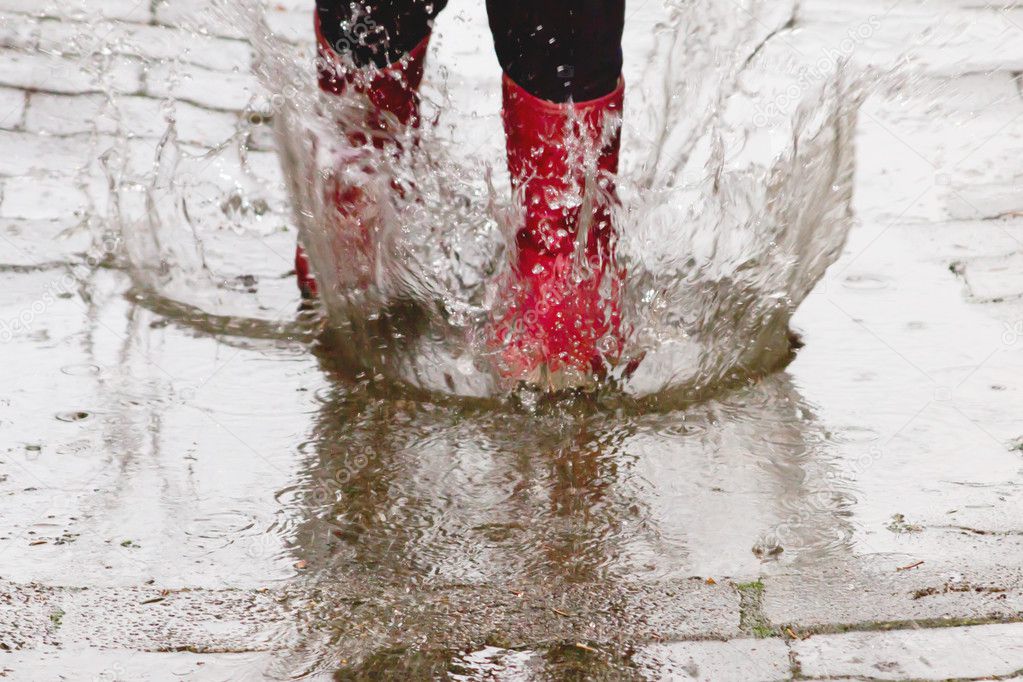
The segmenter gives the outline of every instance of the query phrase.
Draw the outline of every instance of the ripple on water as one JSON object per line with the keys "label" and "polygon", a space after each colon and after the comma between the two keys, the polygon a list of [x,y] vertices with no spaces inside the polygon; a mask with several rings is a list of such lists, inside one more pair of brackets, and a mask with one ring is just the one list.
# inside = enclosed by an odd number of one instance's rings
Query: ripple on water
{"label": "ripple on water", "polygon": [[92,416],[90,412],[78,410],[80,411],[65,411],[56,413],[55,418],[60,421],[67,422],[76,422],[86,420]]}
{"label": "ripple on water", "polygon": [[847,288],[861,290],[879,290],[889,287],[889,281],[882,277],[871,275],[850,275],[843,280],[843,285]]}
{"label": "ripple on water", "polygon": [[94,364],[83,363],[81,364],[73,364],[63,366],[60,371],[65,374],[71,376],[91,376],[100,374],[100,367]]}
{"label": "ripple on water", "polygon": [[832,441],[840,443],[862,443],[876,441],[879,437],[878,432],[868,427],[858,426],[848,426],[837,429],[832,435]]}
{"label": "ripple on water", "polygon": [[225,540],[232,541],[242,536],[247,535],[256,527],[255,518],[242,512],[232,511],[223,511],[206,514],[195,517],[184,529],[184,533],[190,537],[213,540]]}

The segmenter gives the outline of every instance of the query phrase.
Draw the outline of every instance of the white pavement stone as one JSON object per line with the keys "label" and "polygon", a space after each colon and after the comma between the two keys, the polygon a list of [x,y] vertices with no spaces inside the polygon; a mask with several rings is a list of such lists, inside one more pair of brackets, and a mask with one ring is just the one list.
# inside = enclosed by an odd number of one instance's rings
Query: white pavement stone
{"label": "white pavement stone", "polygon": [[3,200],[0,204],[0,218],[19,218],[33,220],[45,220],[58,219],[84,215],[88,205],[88,200],[85,194],[73,184],[69,178],[39,178],[29,176],[8,179],[4,184]]}
{"label": "white pavement stone", "polygon": [[48,17],[77,19],[86,19],[99,17],[120,19],[126,21],[147,22],[153,19],[149,0],[0,0],[0,10],[16,12]]}
{"label": "white pavement stone", "polygon": [[[1023,612],[1023,572],[1016,566],[1001,567],[995,566],[971,567],[961,564],[958,571],[947,564],[931,567],[930,561],[910,570],[896,570],[919,561],[912,555],[905,556],[876,556],[857,565],[835,568],[817,567],[812,576],[796,573],[766,577],[763,607],[766,618],[775,625],[792,625],[795,629],[831,626],[837,624],[858,626],[871,623],[920,621],[937,622],[966,618],[983,619],[990,618],[1011,619]],[[992,542],[985,551],[997,552],[996,543]],[[954,539],[945,539],[948,545],[958,544]]]}
{"label": "white pavement stone", "polygon": [[635,657],[636,663],[650,672],[650,679],[669,680],[696,680],[710,682],[770,682],[788,679],[790,675],[789,651],[784,641],[777,638],[764,639],[737,639],[726,641],[690,641],[650,645],[642,648]]}
{"label": "white pavement stone", "polygon": [[39,25],[38,50],[75,54],[89,54],[106,48],[117,54],[140,57],[155,60],[178,60],[221,71],[248,70],[254,53],[248,43],[244,41],[196,34],[186,30],[163,26],[142,25],[117,21],[105,21],[94,24],[61,20],[46,20]]}
{"label": "white pavement stone", "polygon": [[47,137],[25,132],[0,130],[0,149],[4,149],[4,154],[0,155],[0,175],[15,176],[23,175],[35,171],[47,171],[70,175],[76,170],[87,165],[91,157],[92,147],[88,138],[84,136],[65,138]]}
{"label": "white pavement stone", "polygon": [[23,90],[0,87],[0,129],[14,129],[18,128],[23,124],[26,108],[27,95]]}
{"label": "white pavement stone", "polygon": [[103,122],[106,118],[107,98],[100,94],[68,95],[45,93],[33,93],[28,96],[28,103],[24,125],[25,131],[34,134],[59,135],[63,136],[88,133],[98,129],[102,130]]}
{"label": "white pavement stone", "polygon": [[250,101],[264,92],[254,75],[247,72],[231,73],[214,71],[188,64],[159,64],[152,68],[147,75],[146,91],[150,96],[162,98],[176,98],[212,109],[241,111],[246,108]]}
{"label": "white pavement stone", "polygon": [[6,48],[29,49],[34,49],[38,43],[39,27],[39,21],[32,17],[0,11],[0,47]]}
{"label": "white pavement stone", "polygon": [[859,676],[884,680],[938,680],[1009,675],[1023,670],[1023,624],[1014,623],[966,627],[880,632],[860,632],[835,635],[818,635],[805,640],[795,641],[791,645],[803,675],[809,677]]}
{"label": "white pavement stone", "polygon": [[147,138],[160,138],[167,131],[169,115],[177,122],[179,140],[211,148],[231,137],[237,131],[238,117],[235,113],[211,111],[181,101],[166,101],[140,96],[122,96],[111,102],[103,95],[58,95],[46,93],[35,93],[30,96],[24,126],[25,132],[58,135],[71,135],[95,132]]}
{"label": "white pavement stone", "polygon": [[0,654],[0,674],[6,680],[20,681],[53,680],[131,680],[139,682],[161,682],[165,680],[217,681],[262,679],[270,657],[261,653],[236,653],[200,654],[181,652],[166,652],[156,653],[121,650],[107,650],[99,652],[82,648],[68,650],[49,647],[43,649]]}
{"label": "white pavement stone", "polygon": [[314,17],[312,9],[293,11],[288,11],[271,6],[266,13],[267,24],[276,35],[285,41],[296,44],[308,41],[313,25]]}
{"label": "white pavement stone", "polygon": [[861,215],[876,215],[886,223],[899,222],[987,219],[1023,209],[1023,200],[1015,189],[1023,175],[1023,105],[1010,74],[978,75],[947,79],[917,79],[895,94],[879,94],[869,98],[862,109],[857,140],[857,164],[861,171],[858,178],[856,211]]}
{"label": "white pavement stone", "polygon": [[1023,10],[1016,7],[990,3],[913,2],[886,0],[866,0],[852,4],[841,0],[809,0],[800,4],[797,19],[798,27],[811,27],[823,53],[830,51],[857,64],[890,68],[902,59],[911,70],[943,75],[1023,70]]}
{"label": "white pavement stone", "polygon": [[84,252],[91,244],[91,235],[85,230],[74,230],[79,221],[75,216],[68,216],[57,220],[28,220],[0,218],[0,267],[36,267],[47,266],[66,262],[70,254]]}
{"label": "white pavement stone", "polygon": [[139,62],[126,58],[113,58],[100,74],[93,71],[94,65],[83,60],[64,59],[59,56],[39,53],[27,54],[12,50],[0,50],[0,63],[4,64],[0,72],[0,85],[19,88],[74,94],[106,91],[121,93],[134,93],[141,87],[142,67]]}
{"label": "white pavement stone", "polygon": [[218,14],[211,10],[211,3],[207,0],[158,0],[156,6],[156,20],[159,24],[175,27],[183,27],[203,33],[218,36],[234,38],[245,38],[244,30],[239,26],[227,22]]}
{"label": "white pavement stone", "polygon": [[982,301],[996,301],[1023,296],[1023,254],[1017,251],[1002,256],[972,259],[963,265],[962,273],[966,280],[971,296]]}
{"label": "white pavement stone", "polygon": [[[182,101],[166,102],[143,97],[126,97],[118,100],[117,105],[123,126],[123,131],[142,137],[160,138],[166,131],[168,126],[167,116],[172,117],[176,123],[178,136],[181,141],[211,147],[225,141],[237,131],[238,117],[235,113],[210,111]],[[116,132],[112,128],[104,132]]]}

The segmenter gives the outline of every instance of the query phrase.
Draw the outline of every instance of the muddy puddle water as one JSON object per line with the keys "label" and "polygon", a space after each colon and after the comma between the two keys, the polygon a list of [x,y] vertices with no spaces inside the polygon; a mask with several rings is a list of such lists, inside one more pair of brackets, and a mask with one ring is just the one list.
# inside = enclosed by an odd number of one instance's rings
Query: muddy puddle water
{"label": "muddy puddle water", "polygon": [[[204,679],[656,679],[679,661],[671,641],[763,636],[781,622],[858,620],[857,598],[914,563],[943,580],[966,567],[996,571],[1020,564],[1020,397],[1023,333],[1012,337],[1015,307],[985,308],[948,264],[983,252],[969,230],[953,234],[929,224],[947,203],[928,197],[904,210],[890,199],[911,160],[887,154],[887,133],[944,96],[929,90],[915,104],[884,90],[866,99],[867,124],[856,120],[862,92],[837,63],[801,82],[798,103],[750,95],[754,81],[765,88],[794,42],[812,56],[820,46],[787,25],[791,8],[752,5],[748,17],[710,9],[689,42],[699,80],[678,80],[708,118],[685,112],[647,69],[683,54],[670,38],[687,16],[676,8],[639,8],[629,20],[625,76],[636,85],[625,203],[635,231],[622,247],[634,265],[636,340],[647,352],[642,367],[618,393],[553,401],[501,397],[479,358],[454,352],[486,314],[482,260],[408,286],[442,296],[449,306],[409,357],[407,348],[353,379],[321,332],[359,314],[342,295],[318,312],[300,312],[288,263],[295,240],[295,198],[255,102],[230,141],[206,155],[170,134],[161,141],[114,139],[102,164],[111,180],[110,209],[81,228],[93,237],[69,255],[27,235],[0,269],[5,377],[0,394],[0,541],[3,582],[41,589],[79,588],[117,616],[117,627],[74,620],[81,596],[41,617],[52,647],[69,631],[110,650],[213,652],[210,668],[193,674]],[[500,157],[495,63],[489,53],[476,55],[492,74],[448,74],[486,29],[480,3],[454,2],[440,22],[430,74],[453,101],[477,103],[463,122],[474,159]],[[464,180],[465,213],[448,216],[481,254],[499,241],[486,187]],[[766,581],[801,606],[772,605],[763,593]],[[314,240],[315,207],[306,207],[298,226]],[[746,50],[723,61],[711,36]],[[303,133],[300,110],[274,112]],[[472,169],[444,166],[451,183]],[[719,170],[716,186],[698,173],[708,166]],[[411,225],[404,239],[420,240],[423,226]],[[799,333],[801,348],[790,347],[790,327]]]}

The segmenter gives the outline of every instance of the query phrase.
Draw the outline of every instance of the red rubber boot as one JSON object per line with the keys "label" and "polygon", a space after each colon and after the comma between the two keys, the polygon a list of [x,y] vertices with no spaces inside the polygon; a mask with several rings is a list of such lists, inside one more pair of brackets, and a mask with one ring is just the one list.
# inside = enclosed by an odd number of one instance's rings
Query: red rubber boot
{"label": "red rubber boot", "polygon": [[[315,24],[319,62],[318,67],[318,80],[320,89],[327,93],[339,96],[352,89],[366,95],[371,106],[364,129],[347,133],[352,146],[361,146],[371,141],[374,146],[381,149],[391,136],[389,132],[395,122],[400,125],[417,127],[419,123],[419,105],[418,90],[422,80],[430,36],[426,36],[415,48],[396,62],[381,69],[354,69],[346,66],[324,37],[320,29],[319,15],[315,14]],[[362,193],[355,187],[341,187],[335,184],[332,189],[330,198],[337,210],[339,219],[350,227],[350,223],[361,223],[360,210],[364,203]],[[296,251],[295,268],[302,298],[316,297],[317,285],[302,247],[298,245]]]}
{"label": "red rubber boot", "polygon": [[[613,263],[613,231],[610,208],[616,200],[614,184],[620,145],[620,118],[623,105],[624,81],[610,94],[587,102],[560,104],[533,97],[506,76],[503,82],[504,117],[509,168],[513,185],[525,200],[525,222],[516,235],[517,258],[513,268],[515,282],[507,310],[498,324],[497,337],[502,346],[500,373],[506,378],[525,381],[550,388],[562,388],[588,384],[621,356],[622,335],[618,299],[622,274]],[[584,169],[596,167],[596,174],[587,181]]]}

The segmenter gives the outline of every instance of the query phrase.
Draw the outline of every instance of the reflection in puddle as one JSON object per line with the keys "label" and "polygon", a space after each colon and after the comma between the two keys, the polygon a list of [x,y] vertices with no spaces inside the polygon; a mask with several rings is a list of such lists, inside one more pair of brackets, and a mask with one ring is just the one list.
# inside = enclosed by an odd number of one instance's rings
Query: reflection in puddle
{"label": "reflection in puddle", "polygon": [[[566,642],[587,642],[624,656],[621,644],[683,634],[706,616],[684,605],[690,592],[757,578],[765,561],[796,567],[850,551],[851,531],[846,517],[854,500],[848,482],[838,474],[826,448],[829,438],[784,374],[688,409],[644,414],[567,401],[534,412],[381,398],[338,384],[319,412],[307,469],[298,485],[279,492],[277,500],[302,507],[302,517],[288,509],[294,553],[308,570],[301,578],[315,606],[306,615],[312,638],[322,640],[324,665],[347,660],[347,670],[372,678],[372,670],[409,670],[410,680],[424,670],[486,669],[487,665],[529,666],[530,656],[512,651],[481,650],[458,663],[453,651],[474,641],[505,649],[557,647]],[[571,647],[554,658],[589,660],[589,652]]]}

